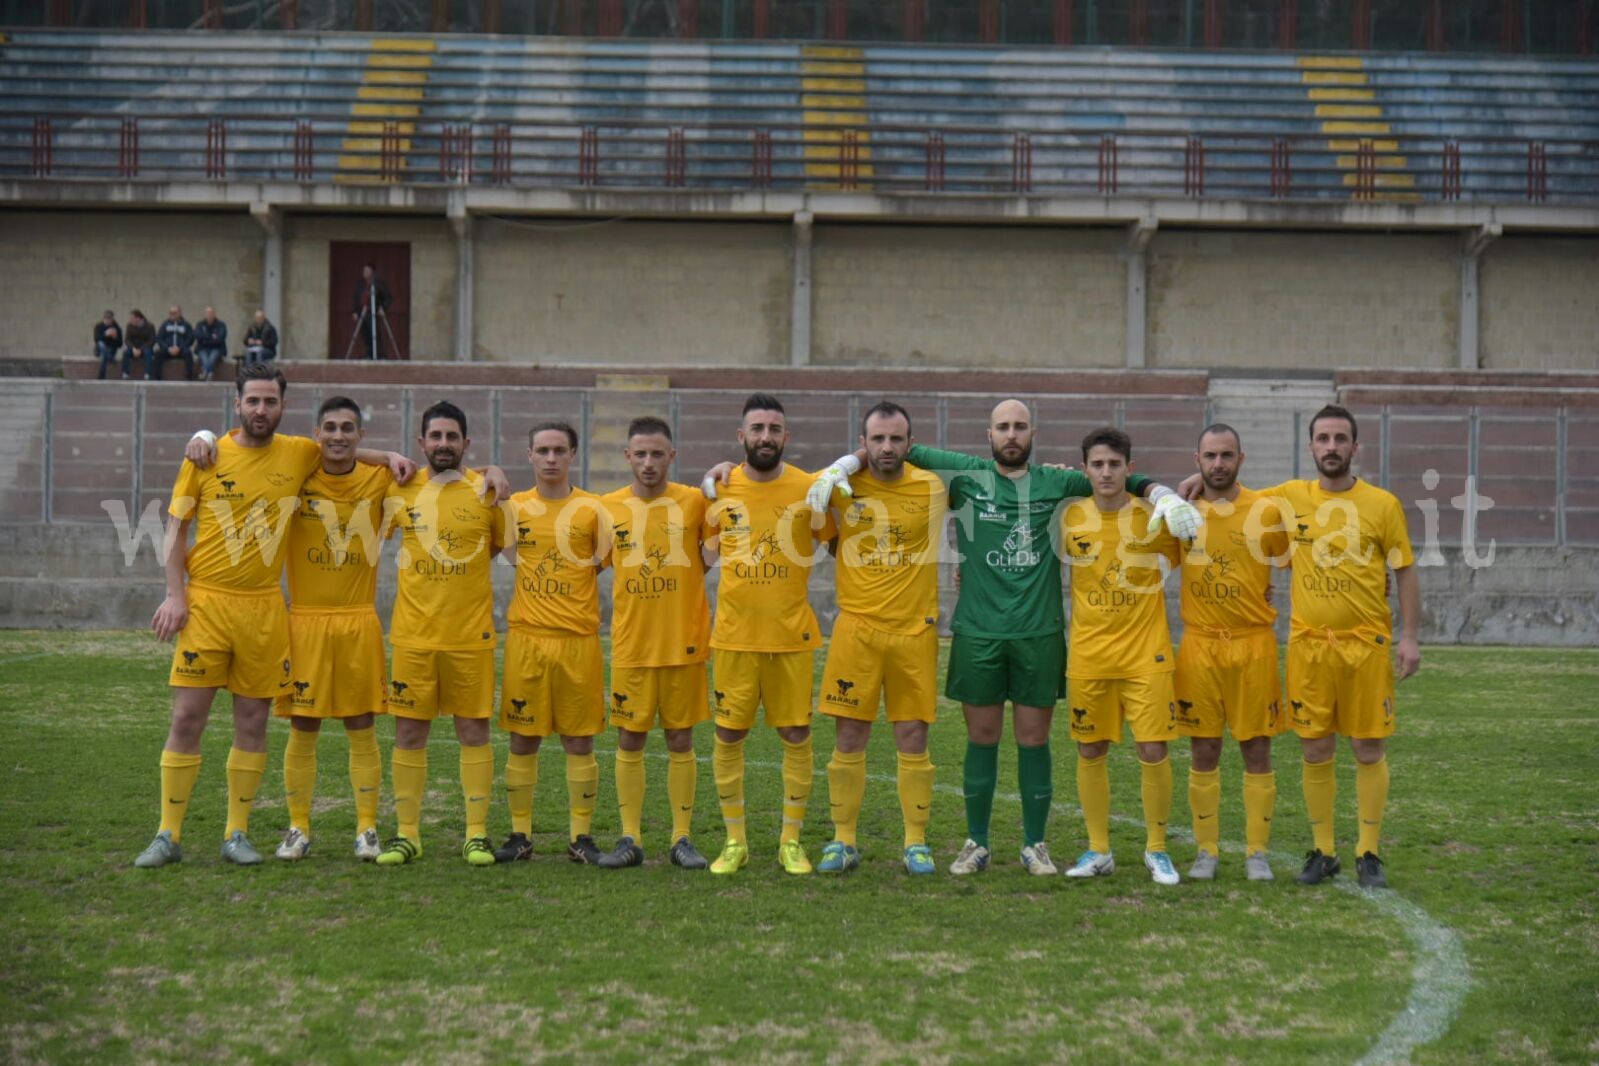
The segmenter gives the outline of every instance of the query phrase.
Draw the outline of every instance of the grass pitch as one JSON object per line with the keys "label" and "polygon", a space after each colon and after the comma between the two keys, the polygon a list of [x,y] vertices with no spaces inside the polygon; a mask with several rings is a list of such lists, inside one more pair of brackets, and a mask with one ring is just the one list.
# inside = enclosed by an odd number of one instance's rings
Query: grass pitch
{"label": "grass pitch", "polygon": [[[564,862],[565,784],[559,745],[547,745],[536,799],[536,861],[478,870],[459,860],[461,804],[452,729],[436,727],[420,864],[386,871],[350,859],[353,818],[341,728],[329,725],[322,739],[314,850],[305,862],[237,870],[218,861],[230,726],[225,696],[214,710],[180,866],[149,873],[129,865],[157,824],[157,759],[168,719],[167,651],[143,634],[0,633],[0,873],[9,943],[0,963],[0,1036],[8,1062],[205,1060],[262,1062],[763,1059],[770,1062],[1119,1061],[1269,1062],[1286,1060],[1585,1061],[1599,1060],[1599,783],[1599,652],[1427,648],[1422,675],[1402,685],[1385,846],[1393,892],[1299,888],[1288,880],[1307,841],[1294,738],[1278,740],[1277,883],[1244,882],[1237,751],[1223,760],[1224,865],[1218,882],[1158,888],[1142,872],[1136,759],[1128,744],[1112,752],[1115,877],[1082,885],[1021,872],[1013,748],[1003,746],[993,869],[978,877],[909,880],[903,872],[888,730],[875,730],[862,835],[864,868],[842,879],[790,878],[776,867],[780,744],[762,728],[747,743],[752,866],[726,881],[669,867],[663,748],[651,738],[644,869],[605,873]],[[964,736],[958,707],[943,702],[931,745],[940,780],[930,839],[942,867],[965,837],[959,782]],[[1059,860],[1082,848],[1072,746],[1058,730],[1052,845]],[[283,827],[280,722],[251,835],[268,852]],[[709,770],[710,728],[703,728],[696,840],[713,856],[723,839]],[[805,840],[814,860],[827,834],[825,766],[833,732],[825,720],[817,728],[818,779]],[[609,737],[601,737],[596,835],[606,847],[617,833]],[[1339,842],[1352,880],[1354,770],[1341,750]],[[1185,748],[1177,743],[1174,827],[1187,825]],[[509,828],[501,792],[490,824],[497,839]],[[1177,833],[1173,855],[1185,870],[1193,845]],[[391,725],[382,724],[386,788]]]}

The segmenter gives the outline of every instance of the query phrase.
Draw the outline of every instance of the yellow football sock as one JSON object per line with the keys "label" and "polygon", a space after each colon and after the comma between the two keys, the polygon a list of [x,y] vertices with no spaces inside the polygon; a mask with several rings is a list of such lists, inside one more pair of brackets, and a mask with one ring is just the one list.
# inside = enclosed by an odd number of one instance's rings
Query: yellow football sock
{"label": "yellow football sock", "polygon": [[904,825],[904,846],[925,845],[927,828],[930,818],[930,808],[936,771],[926,751],[917,754],[897,753],[897,785]]}
{"label": "yellow football sock", "polygon": [[1312,828],[1314,847],[1328,857],[1336,854],[1334,826],[1334,814],[1337,790],[1334,758],[1321,763],[1303,762],[1303,790],[1307,816]]}
{"label": "yellow football sock", "polygon": [[284,778],[285,800],[291,826],[310,836],[310,817],[317,772],[317,743],[319,734],[291,727],[284,757]]}
{"label": "yellow football sock", "polygon": [[690,835],[697,788],[697,761],[693,752],[669,752],[668,779],[668,796],[672,811],[672,841]]}
{"label": "yellow football sock", "polygon": [[381,759],[374,727],[346,730],[349,747],[349,775],[354,795],[357,833],[376,828],[381,784]]}
{"label": "yellow football sock", "polygon": [[593,814],[599,776],[597,761],[592,753],[578,755],[569,753],[566,758],[566,778],[569,796],[570,839],[575,841],[579,836],[591,834]]}
{"label": "yellow football sock", "polygon": [[780,842],[797,841],[800,837],[814,780],[814,759],[812,739],[808,736],[797,744],[784,741],[782,776],[784,788],[783,820]]}
{"label": "yellow football sock", "polygon": [[616,788],[623,836],[631,836],[636,843],[642,843],[641,827],[642,811],[645,794],[645,775],[642,751],[630,751],[618,749],[616,755]]}
{"label": "yellow football sock", "polygon": [[492,746],[488,744],[469,746],[463,744],[460,749],[460,776],[465,802],[466,835],[468,839],[487,835],[487,822],[494,777],[494,764]]}
{"label": "yellow football sock", "polygon": [[1277,793],[1275,773],[1270,771],[1261,774],[1243,773],[1243,801],[1246,819],[1246,849],[1249,854],[1269,851],[1271,824]]}
{"label": "yellow football sock", "polygon": [[398,834],[415,842],[420,842],[420,825],[422,797],[425,791],[428,767],[427,748],[407,749],[396,747],[391,755],[391,777]]}
{"label": "yellow football sock", "polygon": [[1361,857],[1367,853],[1379,854],[1379,839],[1389,790],[1390,778],[1389,767],[1385,757],[1369,764],[1356,762],[1357,805],[1360,822],[1356,854]]}
{"label": "yellow football sock", "polygon": [[729,743],[719,738],[715,740],[713,758],[713,772],[721,810],[729,839],[741,843],[747,843],[744,786],[744,739]]}
{"label": "yellow football sock", "polygon": [[234,832],[247,832],[251,810],[266,766],[267,756],[266,752],[246,752],[235,747],[230,750],[227,762],[227,773],[229,797],[227,823],[224,834],[224,839],[230,838]]}
{"label": "yellow football sock", "polygon": [[534,800],[539,768],[537,753],[518,754],[513,752],[509,754],[505,774],[508,810],[510,815],[512,832],[531,836]]}
{"label": "yellow football sock", "polygon": [[1089,850],[1103,854],[1110,852],[1109,824],[1110,788],[1107,761],[1108,756],[1089,759],[1079,755],[1077,766],[1077,781],[1079,800],[1087,832]]}
{"label": "yellow football sock", "polygon": [[1169,757],[1154,763],[1140,761],[1142,802],[1146,829],[1146,851],[1151,852],[1167,851],[1166,832],[1172,803],[1173,779]]}
{"label": "yellow football sock", "polygon": [[1219,810],[1221,790],[1219,769],[1208,771],[1191,770],[1189,776],[1188,789],[1189,801],[1193,818],[1193,831],[1197,849],[1204,850],[1215,856],[1219,856]]}
{"label": "yellow football sock", "polygon": [[180,841],[188,804],[199,773],[201,754],[185,754],[163,749],[160,762],[161,770],[161,790],[162,796],[160,830],[170,832],[175,843]]}
{"label": "yellow football sock", "polygon": [[830,798],[836,840],[850,846],[856,846],[858,820],[864,796],[866,781],[866,752],[844,753],[835,749],[828,768]]}

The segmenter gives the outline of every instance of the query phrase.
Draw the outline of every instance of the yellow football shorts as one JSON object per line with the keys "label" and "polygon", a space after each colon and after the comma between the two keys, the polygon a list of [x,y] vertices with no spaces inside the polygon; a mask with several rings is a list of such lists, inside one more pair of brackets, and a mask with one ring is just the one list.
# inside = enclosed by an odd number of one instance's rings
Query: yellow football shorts
{"label": "yellow football shorts", "polygon": [[382,626],[372,605],[345,608],[307,608],[290,610],[292,678],[289,692],[278,697],[273,711],[277,717],[346,718],[370,713],[385,714],[386,666]]}
{"label": "yellow football shorts", "polygon": [[189,616],[185,627],[178,633],[168,681],[174,687],[225,688],[237,696],[271,700],[290,690],[292,663],[288,613],[278,587],[256,591],[190,585],[187,592]]}
{"label": "yellow football shorts", "polygon": [[1103,679],[1067,678],[1067,697],[1071,736],[1077,743],[1121,742],[1124,723],[1128,725],[1136,742],[1170,741],[1178,735],[1176,706],[1172,672],[1163,672],[1131,678]]}
{"label": "yellow football shorts", "polygon": [[512,627],[506,638],[499,724],[506,731],[526,736],[593,736],[605,730],[603,657],[599,635],[558,635]]}
{"label": "yellow football shorts", "polygon": [[833,716],[868,721],[876,720],[880,700],[886,703],[888,721],[934,721],[936,717],[938,636],[932,625],[915,635],[888,632],[873,627],[850,613],[841,612],[836,619],[828,648],[819,706],[820,712]]}
{"label": "yellow football shorts", "polygon": [[662,729],[685,729],[710,719],[705,663],[701,662],[672,666],[648,667],[612,667],[610,721],[613,726],[635,732],[648,732],[658,721]]}
{"label": "yellow football shorts", "polygon": [[1178,652],[1175,682],[1178,733],[1183,736],[1221,738],[1224,726],[1237,742],[1276,735],[1288,729],[1287,718],[1280,711],[1279,659],[1275,633],[1268,627],[1220,635],[1190,627],[1185,632]]}
{"label": "yellow football shorts", "polygon": [[431,720],[437,717],[488,718],[492,712],[495,680],[493,649],[439,650],[395,646],[393,652],[387,701],[389,712],[398,717]]}
{"label": "yellow football shorts", "polygon": [[1313,739],[1336,733],[1353,738],[1370,739],[1389,737],[1394,731],[1394,678],[1389,635],[1342,633],[1331,636],[1294,634],[1289,643],[1287,659],[1287,691],[1289,720],[1295,732],[1302,738]]}
{"label": "yellow football shorts", "polygon": [[814,653],[809,649],[791,652],[765,652],[713,649],[713,690],[716,724],[727,729],[747,731],[755,724],[758,708],[764,707],[766,724],[774,728],[806,726],[810,723],[814,672]]}

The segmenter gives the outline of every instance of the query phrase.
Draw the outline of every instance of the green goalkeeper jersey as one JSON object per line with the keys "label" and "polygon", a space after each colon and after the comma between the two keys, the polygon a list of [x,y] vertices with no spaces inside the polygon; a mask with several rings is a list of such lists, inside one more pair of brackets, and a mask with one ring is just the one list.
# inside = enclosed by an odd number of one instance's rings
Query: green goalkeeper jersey
{"label": "green goalkeeper jersey", "polygon": [[[1062,632],[1065,626],[1060,559],[1057,548],[1060,507],[1065,500],[1092,496],[1092,485],[1082,472],[1031,465],[1015,479],[999,472],[994,461],[915,444],[910,451],[908,462],[938,475],[946,484],[960,555],[960,591],[952,625],[953,632],[988,639],[1030,637]],[[1134,496],[1140,495],[1150,479],[1141,475],[1131,475],[1127,487]]]}

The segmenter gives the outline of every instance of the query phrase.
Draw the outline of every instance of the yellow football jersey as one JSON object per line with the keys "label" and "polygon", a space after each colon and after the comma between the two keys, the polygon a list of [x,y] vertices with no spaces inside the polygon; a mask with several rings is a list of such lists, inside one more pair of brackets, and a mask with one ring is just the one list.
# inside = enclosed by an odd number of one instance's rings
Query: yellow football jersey
{"label": "yellow football jersey", "polygon": [[320,468],[301,485],[299,510],[290,525],[288,573],[291,603],[295,608],[368,606],[374,603],[380,548],[386,533],[383,505],[394,489],[393,479],[386,467],[358,464],[345,474],[331,474]]}
{"label": "yellow football jersey", "polygon": [[834,507],[839,510],[836,584],[838,606],[880,630],[914,635],[936,624],[938,611],[937,566],[946,502],[944,486],[936,475],[906,463],[900,480],[885,483],[866,470],[851,476],[852,500],[835,494]]}
{"label": "yellow football jersey", "polygon": [[662,495],[647,501],[635,496],[630,486],[603,496],[607,519],[604,531],[614,572],[612,624],[612,667],[661,667],[703,662],[709,657],[710,617],[706,596],[701,548],[707,503],[699,489],[669,483]]}
{"label": "yellow football jersey", "polygon": [[266,446],[253,448],[238,446],[231,433],[217,439],[217,461],[206,471],[185,460],[176,480],[167,511],[178,519],[194,518],[195,542],[187,556],[187,573],[192,584],[211,587],[255,590],[275,588],[279,583],[286,553],[286,535],[303,481],[321,466],[320,447],[308,438],[276,434]]}
{"label": "yellow football jersey", "polygon": [[1277,613],[1271,602],[1271,578],[1275,560],[1285,564],[1289,538],[1278,505],[1241,485],[1235,501],[1194,500],[1205,521],[1195,542],[1184,547],[1181,577],[1181,615],[1186,624],[1213,630],[1236,630],[1273,626]]}
{"label": "yellow football jersey", "polygon": [[597,495],[575,488],[563,499],[545,500],[535,487],[512,496],[517,558],[513,597],[506,614],[509,626],[574,635],[590,635],[598,632],[600,617],[597,576],[604,548],[600,541],[602,503]]}
{"label": "yellow football jersey", "polygon": [[462,650],[493,647],[495,640],[491,564],[506,542],[504,511],[489,499],[479,499],[476,487],[482,476],[468,470],[459,478],[436,480],[425,469],[392,494],[402,505],[395,522],[404,539],[398,555],[398,587],[390,628],[390,641],[394,646],[438,650]]}
{"label": "yellow football jersey", "polygon": [[1172,671],[1175,667],[1162,587],[1165,575],[1180,560],[1178,540],[1164,529],[1151,538],[1147,528],[1152,509],[1144,500],[1133,500],[1118,511],[1101,511],[1092,499],[1073,502],[1063,513],[1063,546],[1070,569],[1072,597],[1067,677],[1083,679],[1125,679]]}
{"label": "yellow football jersey", "polygon": [[788,464],[776,480],[768,482],[753,482],[739,465],[707,511],[706,539],[717,542],[721,561],[712,647],[740,651],[789,652],[817,648],[821,643],[819,626],[808,599],[808,579],[818,553],[817,542],[830,540],[835,533],[829,515],[820,530],[811,530],[812,513],[804,501],[813,476]]}
{"label": "yellow football jersey", "polygon": [[1414,559],[1403,509],[1396,496],[1360,479],[1346,492],[1327,492],[1316,479],[1290,481],[1258,492],[1279,501],[1290,527],[1292,576],[1291,623],[1296,628],[1343,631],[1366,627],[1391,636],[1392,620],[1386,594],[1386,569],[1412,566]]}

